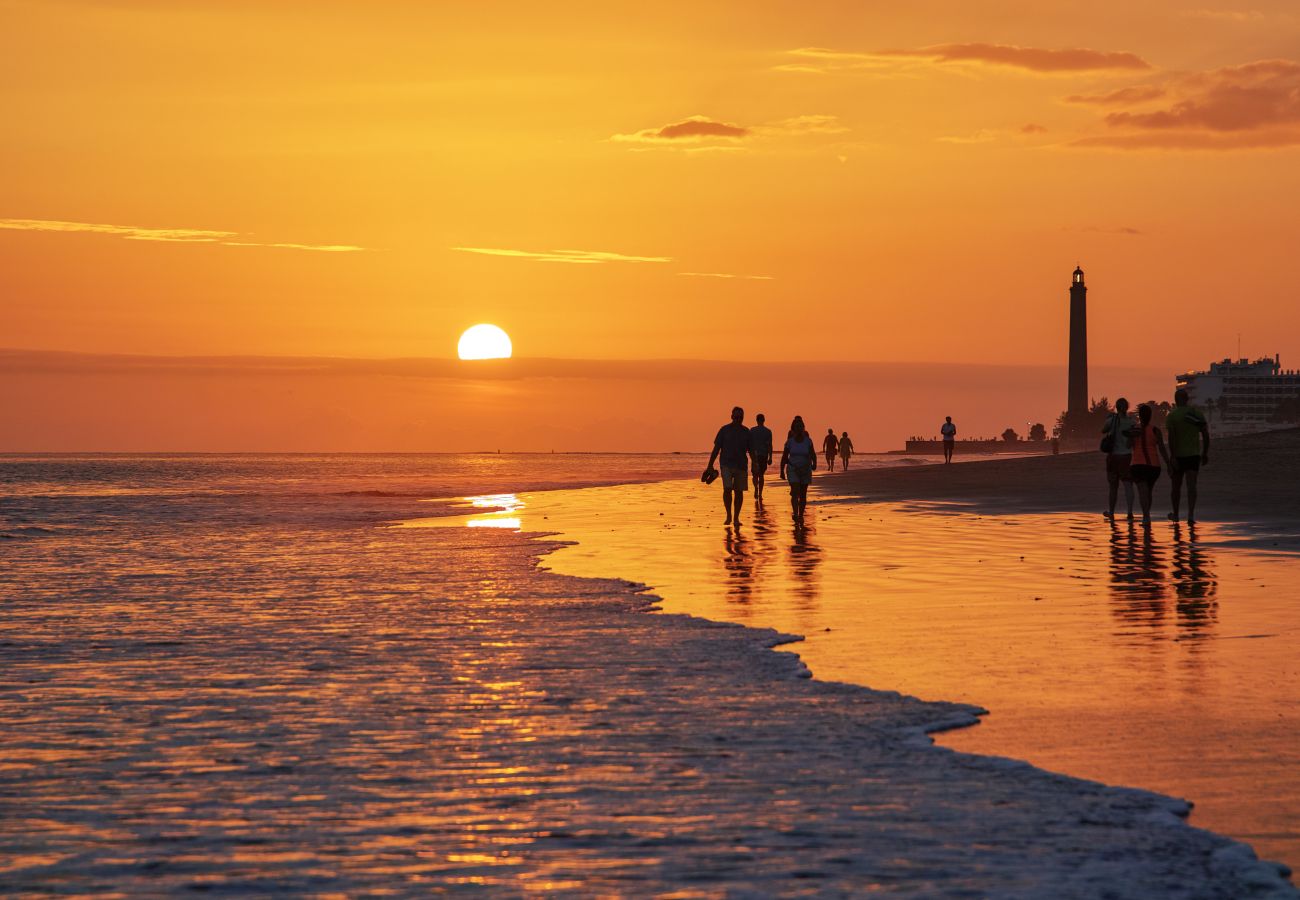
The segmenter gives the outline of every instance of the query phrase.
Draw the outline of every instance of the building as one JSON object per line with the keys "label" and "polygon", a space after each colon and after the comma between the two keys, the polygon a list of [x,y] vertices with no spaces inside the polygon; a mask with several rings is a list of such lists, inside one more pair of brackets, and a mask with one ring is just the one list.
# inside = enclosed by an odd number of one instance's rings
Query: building
{"label": "building", "polygon": [[1282,370],[1279,355],[1272,358],[1224,360],[1210,364],[1208,370],[1177,375],[1177,386],[1188,391],[1190,403],[1205,410],[1216,433],[1229,434],[1249,433],[1276,428],[1285,423],[1277,421],[1278,408],[1284,400],[1292,400],[1300,395],[1300,370]]}
{"label": "building", "polygon": [[1081,423],[1087,421],[1089,406],[1088,381],[1086,287],[1083,270],[1076,265],[1070,287],[1070,316],[1066,423]]}

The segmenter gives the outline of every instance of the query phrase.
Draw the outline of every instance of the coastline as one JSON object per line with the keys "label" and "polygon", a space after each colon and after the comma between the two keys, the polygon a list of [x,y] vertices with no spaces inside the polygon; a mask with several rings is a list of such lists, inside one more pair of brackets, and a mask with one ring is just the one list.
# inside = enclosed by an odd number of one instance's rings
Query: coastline
{"label": "coastline", "polygon": [[905,895],[1295,897],[1276,864],[1259,861],[1245,844],[1187,825],[1183,800],[1048,773],[1016,760],[971,756],[935,746],[925,734],[974,722],[978,708],[810,678],[788,632],[650,610],[657,598],[626,579],[568,577],[548,569],[562,542],[438,517],[439,530],[375,526],[427,511],[405,491],[235,496],[123,496],[115,491],[97,499],[32,497],[13,510],[48,510],[50,523],[98,510],[89,526],[12,540],[0,587],[8,614],[0,623],[0,711],[10,725],[0,738],[0,866],[6,886],[29,892],[425,892],[431,887],[475,887],[521,892],[856,893],[878,888]]}
{"label": "coastline", "polygon": [[[805,703],[824,689],[846,706],[827,711],[825,701],[817,698],[818,713],[850,718],[868,714],[870,730],[892,732],[889,738],[877,733],[868,741],[873,750],[907,748],[906,760],[873,756],[857,774],[845,774],[834,803],[876,803],[872,798],[854,795],[860,779],[877,780],[872,767],[908,783],[939,771],[945,779],[958,770],[970,783],[946,783],[948,789],[986,813],[1003,804],[1014,805],[1022,819],[1002,823],[990,812],[987,819],[965,808],[954,811],[950,797],[940,802],[943,813],[928,824],[952,842],[947,859],[930,858],[942,867],[983,866],[988,861],[959,847],[996,845],[1004,830],[1017,834],[1021,853],[1055,860],[1047,868],[1028,873],[1014,891],[1008,883],[972,881],[969,885],[978,892],[1018,893],[1029,883],[1025,896],[1046,896],[1062,890],[1085,896],[1252,896],[1296,896],[1295,890],[1276,873],[1289,871],[1282,863],[1259,862],[1230,874],[1212,872],[1212,859],[1243,862],[1256,856],[1247,844],[1185,823],[1191,805],[1183,800],[1135,788],[1118,787],[1050,772],[1017,759],[962,753],[934,745],[927,735],[975,724],[982,709],[968,704],[923,701],[897,692],[816,678],[797,685],[788,679],[809,674],[802,662],[776,647],[796,638],[766,629],[683,614],[661,612],[650,620],[662,623],[674,644],[679,626],[701,627],[716,635],[749,635],[760,656],[752,663],[762,671],[770,666],[763,656],[788,657],[779,664],[786,680],[768,700]],[[1134,847],[1151,838],[1150,855],[1139,849],[1121,863],[1099,861],[1112,852],[1098,845],[1122,834]],[[545,542],[547,555],[539,555],[538,563],[549,576],[568,569],[555,567],[553,554],[581,551],[575,544],[533,534]],[[699,677],[728,679],[735,676],[729,651],[720,653],[714,670],[704,669]],[[924,819],[935,813],[914,786],[907,789],[913,801],[905,817]],[[1089,849],[1068,862],[1056,857],[1058,841]],[[825,753],[824,747],[782,747],[778,752]],[[1108,836],[1074,830],[1077,823],[1092,823]],[[938,884],[917,884],[917,893],[926,896],[941,889]],[[950,833],[949,815],[962,821],[962,837]],[[819,730],[816,717],[797,727],[799,732]],[[1036,827],[1029,820],[1040,814],[1047,818]],[[1219,843],[1214,850],[1199,842],[1206,839]],[[1192,843],[1175,850],[1185,836]],[[1093,878],[1096,865],[1107,871]],[[907,713],[891,722],[894,711]],[[891,827],[880,821],[875,828]]]}
{"label": "coastline", "polygon": [[[948,467],[941,464],[837,473],[813,481],[820,499],[846,497],[870,501],[945,504],[962,510],[989,513],[1046,512],[1099,512],[1106,506],[1106,483],[1103,454],[1096,452],[965,461]],[[1297,513],[1300,508],[1300,427],[1212,441],[1210,463],[1202,470],[1198,520],[1250,523],[1259,534],[1257,541],[1266,541],[1274,532],[1300,538]],[[1167,524],[1169,476],[1165,470],[1154,488],[1153,520]]]}

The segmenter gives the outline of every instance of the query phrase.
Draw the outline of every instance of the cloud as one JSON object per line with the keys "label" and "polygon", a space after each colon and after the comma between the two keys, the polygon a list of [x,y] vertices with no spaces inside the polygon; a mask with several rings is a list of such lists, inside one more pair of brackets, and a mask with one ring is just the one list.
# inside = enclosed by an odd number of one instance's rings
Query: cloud
{"label": "cloud", "polygon": [[486,255],[522,258],[540,261],[579,264],[598,264],[614,262],[665,263],[673,261],[671,257],[657,257],[633,256],[609,252],[563,249],[565,250],[534,251],[492,248],[452,247],[456,251]]}
{"label": "cloud", "polygon": [[1066,102],[1076,104],[1107,105],[1121,105],[1136,104],[1159,99],[1165,96],[1167,92],[1165,88],[1157,85],[1137,85],[1117,89],[1099,94],[1083,95],[1076,94],[1065,98]]}
{"label": "cloud", "polygon": [[842,134],[851,130],[841,122],[837,116],[812,114],[793,117],[765,125],[758,126],[753,130],[766,134],[802,135],[823,134]]}
{"label": "cloud", "polygon": [[1087,233],[1095,233],[1112,234],[1130,236],[1136,236],[1143,235],[1144,232],[1136,228],[1124,226],[1085,226],[1074,230]]}
{"label": "cloud", "polygon": [[939,143],[963,144],[976,144],[989,143],[995,141],[998,135],[996,131],[987,129],[981,129],[969,135],[962,135],[942,136],[935,139]]}
{"label": "cloud", "polygon": [[1027,123],[1019,129],[1020,133],[1025,134],[1040,134],[1047,133],[1048,129],[1043,125],[1036,123]]}
{"label": "cloud", "polygon": [[87,233],[117,236],[129,240],[186,243],[208,243],[226,246],[281,248],[330,252],[348,252],[361,251],[367,248],[349,245],[317,245],[294,243],[238,241],[228,239],[240,236],[239,232],[181,228],[162,229],[120,225],[49,220],[5,218],[0,220],[0,229],[60,233]]}
{"label": "cloud", "polygon": [[1181,17],[1203,19],[1214,21],[1224,21],[1241,23],[1261,21],[1266,18],[1265,14],[1258,10],[1216,10],[1201,9],[1180,10]]}
{"label": "cloud", "polygon": [[755,280],[773,280],[773,276],[763,275],[744,275],[725,273],[695,272],[679,272],[675,274],[680,276],[728,279]]}
{"label": "cloud", "polygon": [[916,60],[931,64],[973,64],[1007,67],[1029,72],[1050,74],[1083,72],[1149,70],[1152,65],[1131,52],[1102,51],[1083,48],[1051,49],[987,43],[950,43],[911,49],[882,50],[867,53],[838,51],[824,48],[803,48],[787,51],[787,55],[796,57],[800,62],[777,67],[786,70],[828,72],[842,70],[884,69],[897,60]]}
{"label": "cloud", "polygon": [[1173,77],[1163,86],[1165,102],[1155,109],[1142,104],[1153,95],[1135,94],[1114,103],[1139,108],[1115,110],[1104,115],[1103,121],[1111,133],[1080,138],[1075,146],[1127,149],[1250,149],[1300,145],[1300,62],[1284,59],[1270,59]]}
{"label": "cloud", "polygon": [[632,149],[666,148],[691,152],[740,151],[742,142],[751,142],[755,138],[771,138],[840,134],[850,131],[835,115],[807,114],[758,125],[745,126],[717,121],[703,116],[692,116],[679,122],[626,134],[614,134],[611,141],[644,145]]}
{"label": "cloud", "polygon": [[736,140],[746,137],[751,133],[749,128],[717,121],[699,115],[656,128],[650,128],[627,134],[616,134],[611,137],[612,141],[642,143],[679,142],[696,142],[721,139]]}

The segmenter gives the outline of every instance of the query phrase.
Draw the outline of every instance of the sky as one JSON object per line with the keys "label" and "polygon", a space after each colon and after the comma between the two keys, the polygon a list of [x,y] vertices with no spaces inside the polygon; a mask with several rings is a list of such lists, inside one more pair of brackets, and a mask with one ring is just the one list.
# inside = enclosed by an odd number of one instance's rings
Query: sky
{"label": "sky", "polygon": [[[949,367],[956,381],[980,366],[1063,366],[1070,271],[1082,264],[1089,287],[1091,362],[1098,367],[1176,373],[1234,354],[1300,357],[1293,257],[1300,221],[1300,12],[1292,2],[1122,2],[710,3],[409,3],[0,0],[0,168],[1,348],[170,357],[452,358],[460,331],[481,321],[505,328],[520,358],[558,360],[731,360],[753,369],[788,362],[902,363]],[[1063,404],[1029,368],[1020,376],[1043,389],[1027,410],[998,410],[995,395],[962,410],[994,421],[1053,417]],[[32,400],[73,414],[75,386],[27,374]],[[724,410],[747,378],[697,400]],[[447,415],[463,413],[469,389],[438,401]],[[12,431],[0,444],[28,446]]]}

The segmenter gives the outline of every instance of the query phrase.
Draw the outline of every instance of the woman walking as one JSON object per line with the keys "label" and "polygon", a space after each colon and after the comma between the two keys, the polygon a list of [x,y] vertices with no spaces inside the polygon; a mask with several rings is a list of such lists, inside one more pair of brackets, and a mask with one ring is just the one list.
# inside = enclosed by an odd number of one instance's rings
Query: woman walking
{"label": "woman walking", "polygon": [[846,430],[841,436],[838,443],[838,450],[842,463],[842,470],[847,471],[849,464],[849,460],[853,452],[853,444]]}
{"label": "woman walking", "polygon": [[793,420],[788,438],[785,443],[780,463],[780,475],[789,483],[791,496],[792,518],[797,524],[801,521],[805,511],[807,502],[807,493],[817,461],[817,453],[811,437],[806,430],[801,416],[796,416]]}
{"label": "woman walking", "polygon": [[1131,442],[1132,450],[1131,474],[1138,491],[1143,517],[1143,528],[1149,529],[1151,525],[1150,513],[1154,486],[1161,473],[1161,459],[1170,466],[1170,457],[1160,429],[1151,424],[1152,410],[1148,404],[1141,404],[1138,409],[1139,424]]}

